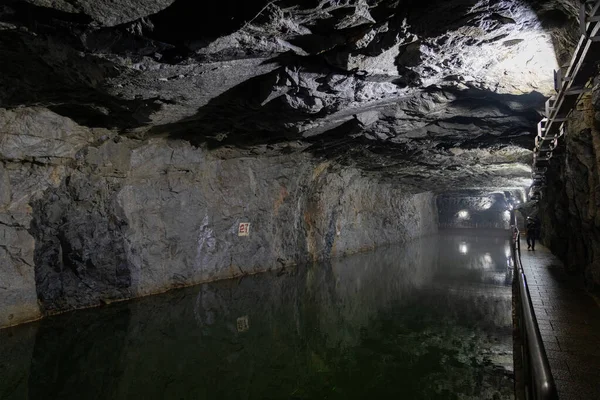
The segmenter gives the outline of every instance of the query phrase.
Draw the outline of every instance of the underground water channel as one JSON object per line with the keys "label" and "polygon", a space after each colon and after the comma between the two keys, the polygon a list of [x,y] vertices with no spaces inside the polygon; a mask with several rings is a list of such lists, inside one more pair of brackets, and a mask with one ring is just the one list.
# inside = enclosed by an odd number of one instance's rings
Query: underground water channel
{"label": "underground water channel", "polygon": [[402,398],[407,399],[502,399],[514,397],[510,242],[505,230],[448,230],[406,243],[309,266],[215,282],[99,308],[76,311],[0,331],[0,399],[324,399]]}

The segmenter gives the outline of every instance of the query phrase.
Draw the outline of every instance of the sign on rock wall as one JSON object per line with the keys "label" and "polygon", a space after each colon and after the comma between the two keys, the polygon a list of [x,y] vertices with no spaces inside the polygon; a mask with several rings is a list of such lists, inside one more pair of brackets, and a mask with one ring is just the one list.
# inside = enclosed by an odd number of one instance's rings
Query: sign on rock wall
{"label": "sign on rock wall", "polygon": [[249,233],[250,223],[240,223],[239,225],[238,232],[238,236],[249,236]]}

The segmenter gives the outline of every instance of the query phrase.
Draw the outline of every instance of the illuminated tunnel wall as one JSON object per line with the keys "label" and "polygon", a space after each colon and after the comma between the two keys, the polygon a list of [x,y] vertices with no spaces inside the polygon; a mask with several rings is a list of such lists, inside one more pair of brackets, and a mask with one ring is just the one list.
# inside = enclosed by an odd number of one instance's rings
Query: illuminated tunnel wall
{"label": "illuminated tunnel wall", "polygon": [[510,210],[514,205],[512,200],[507,200],[506,196],[502,193],[491,193],[489,194],[466,194],[460,195],[454,194],[442,195],[438,196],[437,200],[439,223],[439,228],[480,228],[503,229],[509,229],[510,225]]}

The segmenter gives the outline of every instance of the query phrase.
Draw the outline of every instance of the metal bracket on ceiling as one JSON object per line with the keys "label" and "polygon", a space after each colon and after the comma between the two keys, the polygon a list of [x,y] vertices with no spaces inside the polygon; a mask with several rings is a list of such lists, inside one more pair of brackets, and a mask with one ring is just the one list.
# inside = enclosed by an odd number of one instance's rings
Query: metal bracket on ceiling
{"label": "metal bracket on ceiling", "polygon": [[[553,136],[555,137],[543,137],[545,138],[537,137],[535,139],[535,149],[539,151],[553,151],[558,145],[558,136]],[[548,143],[548,147],[546,148],[542,147]]]}
{"label": "metal bracket on ceiling", "polygon": [[557,99],[556,96],[552,96],[546,101],[545,106],[545,114],[546,118],[550,118],[551,114],[551,113],[554,109],[554,106]]}
{"label": "metal bracket on ceiling", "polygon": [[534,154],[533,158],[534,164],[538,164],[536,163],[541,162],[549,161],[552,157],[552,152],[549,152],[542,156],[541,154]]}
{"label": "metal bracket on ceiling", "polygon": [[540,156],[546,156],[552,153],[553,149],[549,148],[541,148],[537,149],[537,155]]}
{"label": "metal bracket on ceiling", "polygon": [[560,69],[554,71],[554,89],[558,94],[561,90],[564,82],[572,81],[572,77],[568,76],[563,76],[562,68],[558,68]]}
{"label": "metal bracket on ceiling", "polygon": [[538,123],[537,128],[537,137],[541,137],[543,138],[545,136],[544,133],[546,130],[546,124],[548,120],[547,118],[544,118]]}
{"label": "metal bracket on ceiling", "polygon": [[[600,1],[596,0],[589,0],[587,1],[581,1],[579,9],[579,20],[580,30],[581,34],[587,37],[587,24],[594,22],[600,22],[600,15],[597,14],[600,9]],[[597,37],[591,37],[592,41],[597,41]]]}
{"label": "metal bracket on ceiling", "polygon": [[592,90],[591,88],[581,87],[577,88],[573,88],[567,91],[565,91],[565,95],[579,95],[585,93],[591,92]]}

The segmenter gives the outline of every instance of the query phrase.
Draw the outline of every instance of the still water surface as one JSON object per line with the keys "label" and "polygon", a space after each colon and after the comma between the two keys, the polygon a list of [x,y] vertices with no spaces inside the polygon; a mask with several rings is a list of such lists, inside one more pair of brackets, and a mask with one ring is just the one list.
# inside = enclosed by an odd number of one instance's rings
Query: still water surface
{"label": "still water surface", "polygon": [[74,312],[19,327],[0,331],[0,399],[421,399],[501,399],[513,397],[512,359],[511,270],[507,265],[509,250],[507,238],[498,234],[445,232],[401,246],[387,247],[323,264],[212,283],[97,309]]}

